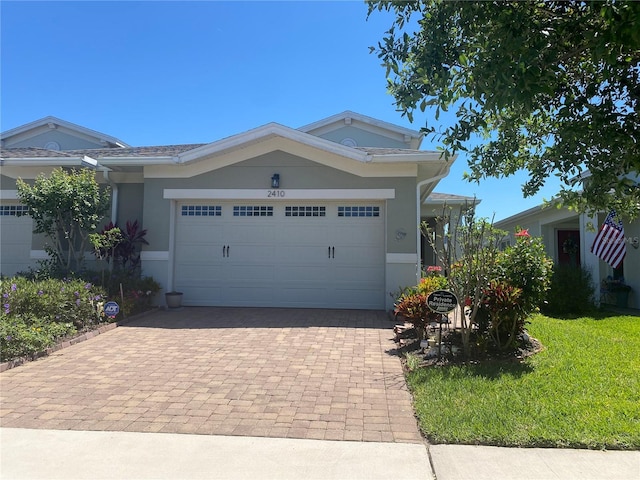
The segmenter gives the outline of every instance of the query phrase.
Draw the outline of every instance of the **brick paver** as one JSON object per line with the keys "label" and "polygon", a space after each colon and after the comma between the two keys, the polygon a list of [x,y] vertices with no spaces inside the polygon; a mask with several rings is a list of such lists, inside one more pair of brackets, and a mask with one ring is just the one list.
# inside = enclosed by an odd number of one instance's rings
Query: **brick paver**
{"label": "brick paver", "polygon": [[399,359],[390,352],[394,348],[392,326],[384,312],[333,310],[223,308],[192,308],[175,311],[161,311],[136,320],[84,342],[56,352],[52,356],[0,373],[0,420],[3,427],[261,436],[337,440],[399,442],[421,442]]}

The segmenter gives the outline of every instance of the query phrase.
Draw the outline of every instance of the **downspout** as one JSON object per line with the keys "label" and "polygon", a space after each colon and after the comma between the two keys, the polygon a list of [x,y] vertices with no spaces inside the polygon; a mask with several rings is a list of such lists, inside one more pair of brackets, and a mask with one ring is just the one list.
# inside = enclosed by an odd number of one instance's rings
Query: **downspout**
{"label": "downspout", "polygon": [[110,179],[109,174],[109,170],[104,168],[103,172],[103,176],[106,181],[110,186],[112,190],[112,198],[111,217],[111,221],[114,225],[117,223],[118,201],[118,188],[117,184]]}
{"label": "downspout", "polygon": [[444,171],[438,175],[424,180],[418,183],[416,189],[417,226],[416,241],[417,256],[416,271],[416,285],[420,280],[421,271],[420,267],[422,258],[421,257],[421,233],[420,229],[421,217],[421,206],[422,202],[421,195],[421,190],[424,185],[437,181],[444,178],[449,174],[451,165],[452,165],[453,161],[447,163]]}

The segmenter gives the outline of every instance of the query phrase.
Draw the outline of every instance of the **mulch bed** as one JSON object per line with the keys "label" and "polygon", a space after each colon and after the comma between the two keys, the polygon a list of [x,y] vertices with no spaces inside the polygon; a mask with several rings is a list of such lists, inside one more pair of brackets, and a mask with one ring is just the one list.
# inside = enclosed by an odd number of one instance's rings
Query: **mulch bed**
{"label": "mulch bed", "polygon": [[[542,351],[545,347],[539,340],[525,333],[520,339],[516,348],[506,351],[500,351],[489,348],[481,349],[476,347],[472,349],[472,355],[468,358],[463,355],[462,341],[460,331],[446,328],[442,330],[442,347],[438,356],[436,347],[432,349],[428,347],[422,348],[415,331],[410,324],[405,324],[402,329],[399,324],[393,329],[396,333],[396,353],[402,360],[403,364],[406,370],[406,354],[411,353],[420,358],[419,367],[439,366],[455,364],[483,363],[494,362],[521,362],[525,359]],[[438,331],[430,330],[430,337]],[[470,343],[474,344],[473,333]]]}

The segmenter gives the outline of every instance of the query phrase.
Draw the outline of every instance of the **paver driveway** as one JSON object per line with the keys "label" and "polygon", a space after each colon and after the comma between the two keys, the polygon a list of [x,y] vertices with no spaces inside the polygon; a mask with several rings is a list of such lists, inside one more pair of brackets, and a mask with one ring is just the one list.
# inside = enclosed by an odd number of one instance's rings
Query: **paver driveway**
{"label": "paver driveway", "polygon": [[388,352],[394,348],[392,326],[385,312],[363,311],[286,309],[191,308],[174,311],[159,311],[42,359],[0,374],[0,413],[2,427],[85,430],[104,430],[282,437],[364,441],[421,442],[399,359]]}

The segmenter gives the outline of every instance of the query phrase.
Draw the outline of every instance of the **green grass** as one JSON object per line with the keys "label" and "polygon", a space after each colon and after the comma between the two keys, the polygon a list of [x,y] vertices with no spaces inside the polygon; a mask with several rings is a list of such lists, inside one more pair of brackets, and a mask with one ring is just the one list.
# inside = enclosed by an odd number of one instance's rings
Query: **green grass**
{"label": "green grass", "polygon": [[407,378],[414,395],[414,401],[421,428],[429,440],[435,443],[450,443],[513,446],[545,446],[602,449],[640,449],[640,316],[615,316],[561,320],[540,315],[533,318],[528,330],[530,334],[541,341],[546,349],[521,363],[495,362],[477,365],[454,365],[443,367],[428,367],[409,373]]}

